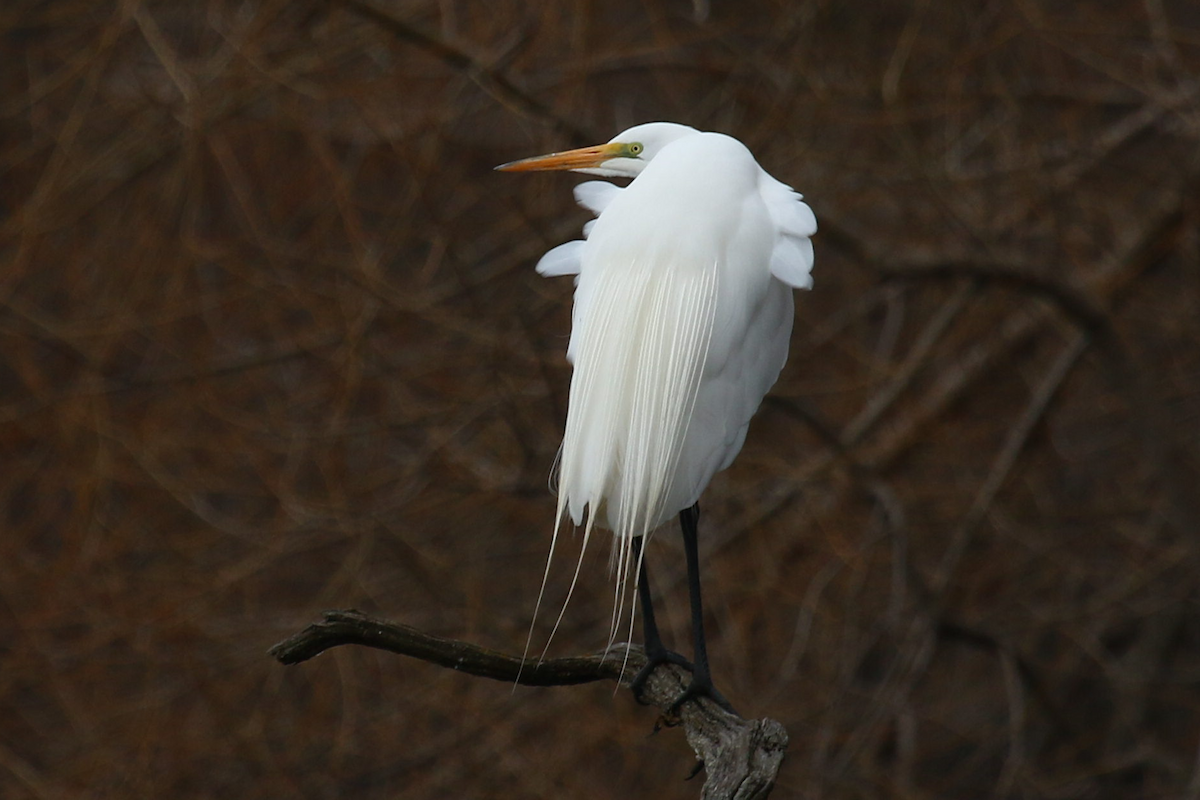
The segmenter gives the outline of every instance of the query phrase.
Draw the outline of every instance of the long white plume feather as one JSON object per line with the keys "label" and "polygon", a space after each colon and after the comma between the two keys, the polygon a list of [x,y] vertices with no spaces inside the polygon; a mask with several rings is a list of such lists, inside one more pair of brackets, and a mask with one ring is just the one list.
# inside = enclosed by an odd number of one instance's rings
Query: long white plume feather
{"label": "long white plume feather", "polygon": [[613,567],[616,583],[609,644],[618,629],[630,588],[636,584],[637,565],[632,564],[631,538],[648,534],[678,510],[669,502],[714,327],[718,280],[717,265],[669,261],[654,263],[597,264],[585,297],[586,306],[577,310],[573,340],[574,364],[567,423],[558,465],[558,508],[555,534],[567,517],[585,526],[585,543],[595,523],[610,528],[614,534]]}

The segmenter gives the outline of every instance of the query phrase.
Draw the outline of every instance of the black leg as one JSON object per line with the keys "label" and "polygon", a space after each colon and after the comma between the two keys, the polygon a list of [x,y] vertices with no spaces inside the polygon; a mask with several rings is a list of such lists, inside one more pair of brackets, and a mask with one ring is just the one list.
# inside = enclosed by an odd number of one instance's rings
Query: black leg
{"label": "black leg", "polygon": [[633,557],[638,566],[638,597],[642,607],[645,650],[648,657],[665,650],[657,627],[652,603],[648,576],[643,554],[643,541],[641,537],[633,539]]}
{"label": "black leg", "polygon": [[647,662],[631,680],[630,687],[639,703],[643,702],[642,693],[645,682],[656,667],[663,663],[675,663],[691,671],[692,665],[682,655],[667,649],[663,644],[656,623],[652,603],[646,564],[642,551],[642,538],[638,537],[633,540],[633,558],[639,563],[638,582],[638,597],[642,606],[644,645]]}
{"label": "black leg", "polygon": [[694,643],[694,665],[692,683],[673,704],[672,711],[676,711],[684,701],[692,697],[707,696],[733,713],[731,705],[713,686],[706,648],[698,557],[697,531],[698,527],[699,512],[698,503],[680,512],[680,520],[686,557]]}

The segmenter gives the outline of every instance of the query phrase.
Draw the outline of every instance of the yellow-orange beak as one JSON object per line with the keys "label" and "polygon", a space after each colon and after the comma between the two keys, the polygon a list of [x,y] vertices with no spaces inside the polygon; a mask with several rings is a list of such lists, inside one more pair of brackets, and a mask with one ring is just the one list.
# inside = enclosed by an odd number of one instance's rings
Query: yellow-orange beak
{"label": "yellow-orange beak", "polygon": [[571,170],[597,167],[606,161],[624,155],[626,145],[619,143],[609,143],[518,160],[495,167],[497,171],[536,171]]}

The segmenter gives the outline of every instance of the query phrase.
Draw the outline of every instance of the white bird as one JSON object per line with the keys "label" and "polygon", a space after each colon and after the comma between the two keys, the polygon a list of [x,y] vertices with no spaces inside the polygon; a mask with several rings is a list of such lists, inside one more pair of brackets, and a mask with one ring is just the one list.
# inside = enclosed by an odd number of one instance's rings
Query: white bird
{"label": "white bird", "polygon": [[[743,143],[729,136],[662,122],[633,126],[605,144],[521,160],[496,167],[504,171],[568,170],[609,177],[634,178],[625,189],[604,181],[584,182],[574,189],[577,202],[598,216],[584,227],[584,240],[571,241],[547,251],[536,267],[543,276],[576,275],[573,317],[567,357],[573,365],[566,428],[558,459],[558,505],[553,542],[565,517],[584,527],[584,550],[595,524],[613,531],[617,585],[610,644],[620,619],[627,580],[632,573],[642,607],[648,664],[633,681],[636,693],[656,664],[668,661],[692,667],[693,682],[681,698],[704,694],[728,705],[712,686],[704,640],[696,539],[699,497],[715,473],[729,466],[742,447],[750,420],[786,362],[793,317],[792,288],[810,288],[816,218],[801,196],[763,170]],[[678,513],[687,555],[695,654],[694,666],[663,646],[654,621],[643,555],[642,539]]]}

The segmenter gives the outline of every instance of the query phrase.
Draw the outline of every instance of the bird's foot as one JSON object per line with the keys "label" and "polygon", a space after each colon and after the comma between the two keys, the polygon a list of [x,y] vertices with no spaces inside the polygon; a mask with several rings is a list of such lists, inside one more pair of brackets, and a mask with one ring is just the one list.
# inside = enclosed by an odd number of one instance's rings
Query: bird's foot
{"label": "bird's foot", "polygon": [[672,703],[665,713],[669,716],[677,716],[680,708],[686,701],[702,697],[709,699],[731,714],[737,715],[736,711],[726,698],[716,689],[711,680],[711,676],[706,673],[698,673],[694,672],[692,680],[688,686]]}
{"label": "bird's foot", "polygon": [[665,664],[675,664],[682,667],[690,672],[694,670],[693,664],[680,654],[664,647],[647,650],[645,664],[631,680],[629,686],[637,702],[643,705],[651,704],[643,696],[646,681],[658,666]]}

